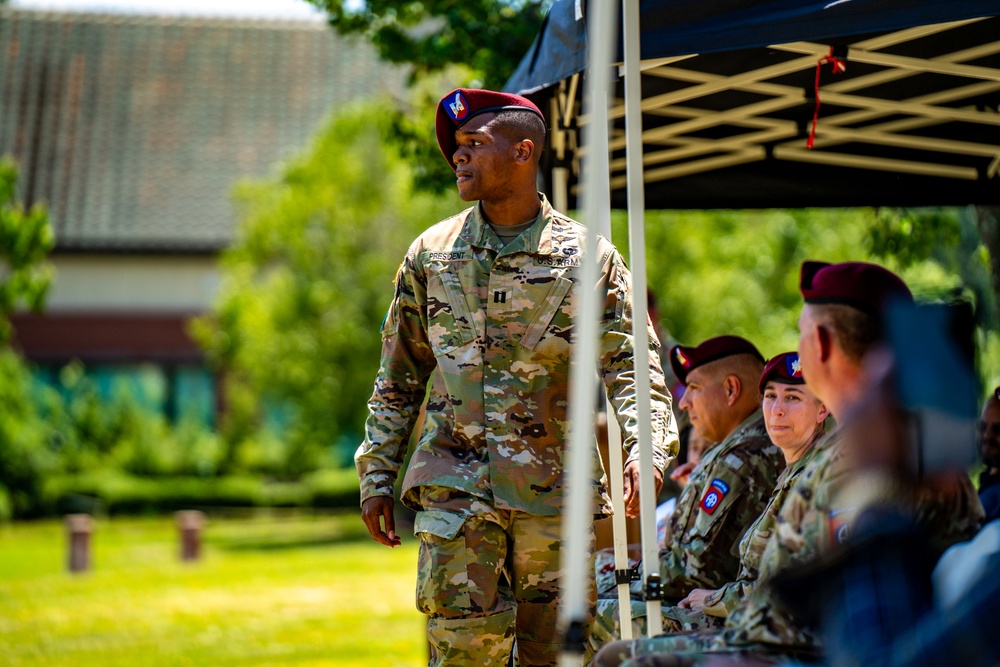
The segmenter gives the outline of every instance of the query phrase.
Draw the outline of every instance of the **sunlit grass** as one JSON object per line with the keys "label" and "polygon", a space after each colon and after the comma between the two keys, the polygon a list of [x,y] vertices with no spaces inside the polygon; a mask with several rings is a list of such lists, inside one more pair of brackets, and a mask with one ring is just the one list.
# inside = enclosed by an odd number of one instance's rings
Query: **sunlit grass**
{"label": "sunlit grass", "polygon": [[412,538],[394,551],[370,542],[356,513],[337,516],[276,516],[243,520],[212,517],[207,528],[202,560],[192,565],[179,562],[177,536],[170,518],[97,520],[93,537],[93,568],[88,574],[72,575],[65,571],[66,541],[61,522],[43,522],[0,526],[0,653],[4,665],[63,666],[202,665],[414,666],[426,663],[422,616],[414,609],[415,543]]}

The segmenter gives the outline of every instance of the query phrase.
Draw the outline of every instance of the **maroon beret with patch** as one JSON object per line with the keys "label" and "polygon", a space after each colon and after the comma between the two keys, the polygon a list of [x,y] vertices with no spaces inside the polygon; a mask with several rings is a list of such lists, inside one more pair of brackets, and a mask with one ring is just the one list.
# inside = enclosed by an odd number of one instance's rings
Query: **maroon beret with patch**
{"label": "maroon beret with patch", "polygon": [[800,290],[807,304],[840,304],[850,306],[877,317],[881,315],[888,302],[897,299],[912,303],[913,299],[911,292],[904,282],[892,272],[880,266],[861,262],[848,262],[833,264],[815,261],[804,261],[801,267]]}
{"label": "maroon beret with patch", "polygon": [[798,353],[792,351],[779,354],[771,358],[764,367],[759,383],[759,391],[763,393],[767,383],[772,382],[797,385],[805,384],[805,380],[802,374]]}
{"label": "maroon beret with patch", "polygon": [[471,89],[459,88],[445,95],[438,104],[436,115],[436,135],[439,146],[449,164],[454,169],[453,155],[457,149],[455,131],[475,116],[485,113],[518,110],[524,110],[536,113],[544,122],[544,116],[534,103],[523,96],[480,89]]}
{"label": "maroon beret with patch", "polygon": [[686,385],[686,378],[689,372],[705,364],[730,356],[740,354],[750,354],[757,357],[762,363],[766,360],[759,351],[750,341],[737,336],[725,335],[706,340],[696,347],[691,347],[676,345],[670,351],[670,362],[675,374],[680,382]]}

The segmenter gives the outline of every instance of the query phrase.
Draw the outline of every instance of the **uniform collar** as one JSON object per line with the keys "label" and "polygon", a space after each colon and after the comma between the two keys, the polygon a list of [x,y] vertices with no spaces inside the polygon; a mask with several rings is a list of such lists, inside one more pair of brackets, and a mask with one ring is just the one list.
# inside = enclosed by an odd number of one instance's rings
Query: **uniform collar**
{"label": "uniform collar", "polygon": [[480,203],[472,208],[461,235],[471,246],[491,249],[504,254],[510,254],[514,252],[527,252],[540,255],[557,255],[561,257],[569,257],[578,255],[582,249],[581,245],[582,241],[578,234],[573,234],[568,220],[554,211],[544,194],[538,192],[541,208],[534,224],[506,248],[484,219]]}
{"label": "uniform collar", "polygon": [[761,429],[766,433],[764,426],[764,420],[761,408],[757,408],[724,438],[720,441],[712,445],[702,453],[702,461],[706,461],[706,456],[711,455],[713,458],[724,450],[728,449],[733,443],[744,438],[747,432],[753,429]]}

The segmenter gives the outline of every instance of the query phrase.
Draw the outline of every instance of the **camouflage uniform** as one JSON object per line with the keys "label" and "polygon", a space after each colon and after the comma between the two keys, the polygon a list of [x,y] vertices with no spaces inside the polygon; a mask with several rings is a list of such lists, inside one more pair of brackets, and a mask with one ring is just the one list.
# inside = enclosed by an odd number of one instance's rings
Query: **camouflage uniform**
{"label": "camouflage uniform", "polygon": [[[703,631],[637,639],[631,642],[628,651],[635,658],[623,664],[636,665],[671,664],[672,656],[684,656],[696,662],[706,653],[744,652],[757,649],[763,657],[768,654],[767,645],[784,645],[788,652],[795,652],[794,647],[804,647],[807,656],[815,651],[816,641],[814,635],[796,627],[782,611],[776,608],[765,588],[755,586],[737,607],[729,611],[722,631]],[[767,543],[760,558],[758,581],[764,581],[774,573],[794,562],[803,562],[817,554],[819,543],[830,543],[824,536],[827,526],[828,484],[836,479],[837,463],[841,458],[839,438],[835,432],[821,437],[806,456],[800,459],[795,481],[778,510],[771,528],[775,534]]]}
{"label": "camouflage uniform", "polygon": [[[779,476],[767,507],[747,531],[740,543],[740,571],[735,581],[727,583],[706,598],[704,611],[707,615],[723,619],[740,606],[754,589],[759,578],[761,562],[768,542],[774,534],[778,515],[791,489],[814,458],[816,449],[813,445],[795,462],[785,468]],[[822,437],[822,430],[816,437]]]}
{"label": "camouflage uniform", "polygon": [[[559,579],[554,559],[521,557],[522,541],[529,551],[556,550],[557,541],[542,547],[511,529],[531,517],[559,517],[563,507],[563,454],[569,431],[567,396],[574,317],[579,304],[578,275],[585,228],[556,211],[541,196],[541,211],[534,225],[505,247],[475,206],[432,227],[412,244],[396,276],[396,293],[382,328],[383,347],[381,365],[369,406],[365,440],[354,458],[361,478],[361,502],[376,495],[390,495],[430,380],[424,427],[403,480],[402,502],[434,518],[416,517],[424,569],[433,570],[441,560],[431,552],[457,550],[445,542],[462,539],[475,561],[466,570],[493,581],[480,586],[496,586],[502,569],[511,581],[514,607],[532,599],[540,588],[550,613],[529,629],[518,610],[516,632],[521,664],[554,664],[559,647],[555,634],[555,593],[548,590]],[[628,462],[638,459],[630,276],[614,245],[600,237],[598,255],[603,306],[597,365],[623,430]],[[421,605],[431,616],[431,638],[439,655],[462,655],[457,664],[503,664],[502,651],[480,649],[487,634],[502,644],[510,622],[499,592],[497,608],[443,612],[451,584],[428,572]],[[662,470],[677,450],[676,432],[650,326],[654,464]],[[610,502],[595,440],[593,457],[596,473],[591,480],[596,514],[610,514]],[[524,643],[534,629],[539,647],[537,660],[525,655]],[[502,529],[480,537],[484,522]],[[523,573],[515,568],[518,561],[527,564]],[[443,656],[433,664],[449,664]],[[477,536],[459,534],[471,529]]]}
{"label": "camouflage uniform", "polygon": [[[848,538],[850,521],[862,507],[858,504],[851,505],[851,494],[844,492],[852,476],[844,460],[841,433],[834,431],[820,439],[813,449],[813,455],[776,516],[776,537],[768,542],[761,558],[759,581],[765,581],[779,571],[811,561]],[[819,641],[815,634],[795,623],[792,618],[776,601],[767,587],[754,587],[744,602],[731,611],[721,632],[702,632],[642,639],[632,643],[632,654],[648,658],[623,663],[634,667],[638,665],[671,664],[663,654],[684,655],[698,665],[705,653],[750,652],[759,658],[776,659],[781,656],[815,657],[819,652]],[[974,532],[983,515],[970,482],[964,478],[950,488],[933,493],[923,493],[917,497],[915,510],[918,521],[929,527],[937,543],[943,545],[954,543]]]}
{"label": "camouflage uniform", "polygon": [[[670,521],[670,544],[660,551],[659,561],[665,599],[674,604],[695,588],[718,588],[735,579],[742,563],[737,545],[749,526],[762,514],[784,464],[783,455],[767,436],[761,411],[757,409],[720,443],[705,452],[682,493]],[[613,554],[600,552],[597,564],[598,600],[595,628],[588,645],[588,654],[614,638],[620,637],[619,610],[613,564]],[[719,627],[719,623],[700,614],[667,607],[664,611],[667,631],[676,631]],[[632,603],[634,626],[639,637],[645,632],[645,603]],[[640,579],[631,585],[632,600],[641,600],[644,582]]]}

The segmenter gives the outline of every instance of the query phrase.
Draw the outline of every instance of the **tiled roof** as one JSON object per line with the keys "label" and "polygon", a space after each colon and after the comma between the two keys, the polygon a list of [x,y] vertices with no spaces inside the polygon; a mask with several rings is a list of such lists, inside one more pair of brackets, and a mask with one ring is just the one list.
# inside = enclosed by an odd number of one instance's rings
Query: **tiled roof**
{"label": "tiled roof", "polygon": [[13,154],[21,166],[21,197],[27,202],[43,201],[48,203],[60,250],[211,251],[224,247],[233,237],[234,217],[231,195],[236,180],[270,176],[279,162],[304,148],[333,108],[359,97],[402,88],[405,73],[381,63],[367,43],[338,37],[324,22],[288,22],[54,13],[0,8],[0,154]]}

